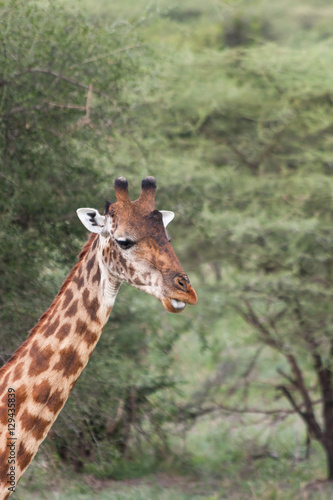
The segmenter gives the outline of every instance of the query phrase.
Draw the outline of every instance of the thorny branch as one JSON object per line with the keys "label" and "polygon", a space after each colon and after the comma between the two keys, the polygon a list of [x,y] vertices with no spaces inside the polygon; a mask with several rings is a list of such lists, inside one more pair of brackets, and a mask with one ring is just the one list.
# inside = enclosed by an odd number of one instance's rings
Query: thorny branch
{"label": "thorny branch", "polygon": [[313,411],[313,403],[310,398],[308,391],[306,387],[302,373],[294,356],[289,353],[286,357],[290,365],[295,378],[296,386],[303,399],[303,402],[305,407],[305,411],[301,411],[299,407],[297,407],[296,403],[292,404],[292,397],[288,390],[283,386],[279,386],[285,395],[291,403],[297,412],[303,419],[308,426],[313,435],[316,439],[320,440],[322,436],[322,431],[317,421]]}
{"label": "thorny branch", "polygon": [[90,83],[88,90],[85,106],[76,105],[71,103],[59,103],[51,101],[44,101],[43,104],[34,106],[29,108],[21,106],[22,107],[14,107],[9,111],[2,115],[0,117],[4,119],[9,117],[15,114],[27,112],[31,110],[41,112],[47,112],[50,108],[54,108],[69,109],[80,111],[85,111],[85,116],[79,119],[76,124],[75,129],[87,125],[91,128],[93,128],[91,121],[90,115],[91,97],[92,99],[93,87]]}
{"label": "thorny branch", "polygon": [[[333,399],[332,376],[331,370],[323,365],[322,359],[317,350],[317,344],[313,338],[309,333],[307,329],[307,326],[302,313],[302,308],[300,303],[296,297],[295,314],[299,323],[299,324],[304,332],[304,337],[309,346],[313,362],[314,369],[317,374],[323,402],[323,413],[325,425],[325,429],[331,429],[333,424]],[[322,430],[320,435],[319,432],[317,439],[322,438]]]}
{"label": "thorny branch", "polygon": [[135,48],[140,47],[144,44],[140,43],[139,43],[131,46],[120,48],[102,55],[94,57],[89,58],[82,61],[69,67],[69,69],[71,69],[75,67],[97,61],[112,56],[121,52],[124,52]]}
{"label": "thorny branch", "polygon": [[[42,68],[27,68],[27,69],[19,73],[13,75],[11,79],[7,80],[0,80],[0,87],[3,86],[8,85],[25,75],[31,73],[37,73],[49,75],[54,77],[65,81],[71,84],[85,89],[89,91],[90,86],[77,81],[71,78],[54,71],[48,69]],[[109,98],[109,95],[94,89],[94,93],[104,97]]]}
{"label": "thorny branch", "polygon": [[[242,408],[220,404],[205,408],[194,409],[186,408],[179,408],[179,421],[185,421],[190,418],[193,420],[204,415],[219,411],[224,411],[229,413],[242,414],[254,414],[271,416],[278,415],[290,415],[302,412],[303,403],[298,406],[289,391],[283,386],[277,386],[277,389],[281,390],[287,397],[290,402],[293,409],[280,408],[268,410],[252,407],[246,407]],[[321,399],[314,401],[311,404],[316,405],[322,403]]]}
{"label": "thorny branch", "polygon": [[89,87],[87,95],[85,110],[86,112],[84,117],[80,119],[77,123],[77,127],[81,127],[87,125],[91,128],[93,128],[90,118],[90,105],[93,88],[92,84],[90,84]]}
{"label": "thorny branch", "polygon": [[[297,404],[295,398],[287,387],[283,385],[279,385],[276,389],[280,389],[291,405],[293,409],[304,421],[312,435],[318,440],[322,439],[323,433],[314,413],[314,403],[311,399],[304,380],[303,374],[294,355],[283,352],[276,340],[272,336],[269,330],[257,315],[248,301],[244,301],[248,311],[244,311],[241,307],[236,307],[244,319],[258,329],[264,337],[266,343],[283,353],[290,366],[293,378],[281,371],[279,373],[285,377],[292,385],[302,398],[302,405]],[[314,350],[312,338],[306,335],[306,339],[312,349],[312,355],[321,386],[324,405],[324,409],[327,406],[326,401],[327,397],[331,397],[330,401],[333,401],[333,397],[331,388],[330,375],[323,369],[320,356]],[[295,311],[298,321],[302,329],[306,331],[306,326],[301,314],[300,304],[297,304]],[[275,327],[274,321],[270,326]]]}
{"label": "thorny branch", "polygon": [[72,104],[63,104],[50,101],[45,101],[45,103],[49,105],[51,107],[56,107],[64,109],[75,109],[81,111],[85,111],[86,109],[86,107]]}
{"label": "thorny branch", "polygon": [[273,339],[271,334],[269,330],[263,322],[259,318],[255,313],[252,307],[248,301],[244,301],[245,304],[248,311],[244,311],[244,309],[236,305],[233,306],[236,310],[243,318],[246,322],[257,328],[261,333],[265,339],[266,344],[271,346],[278,350],[280,347],[277,341]]}

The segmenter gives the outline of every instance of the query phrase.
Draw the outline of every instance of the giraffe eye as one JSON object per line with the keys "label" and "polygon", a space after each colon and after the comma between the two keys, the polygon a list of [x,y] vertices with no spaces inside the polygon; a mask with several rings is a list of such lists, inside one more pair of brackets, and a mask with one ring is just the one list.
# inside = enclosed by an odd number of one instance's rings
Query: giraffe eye
{"label": "giraffe eye", "polygon": [[120,239],[116,239],[117,244],[123,249],[126,250],[132,247],[135,243],[135,242],[129,239],[125,238],[124,239],[118,238]]}

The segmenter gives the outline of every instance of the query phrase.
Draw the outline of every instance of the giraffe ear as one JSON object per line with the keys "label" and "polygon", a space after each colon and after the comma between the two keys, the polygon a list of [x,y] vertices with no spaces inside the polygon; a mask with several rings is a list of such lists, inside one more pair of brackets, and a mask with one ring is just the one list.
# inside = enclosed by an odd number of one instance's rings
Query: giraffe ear
{"label": "giraffe ear", "polygon": [[105,220],[105,216],[100,215],[96,209],[90,208],[79,208],[77,211],[77,215],[85,227],[91,232],[101,234],[104,230]]}
{"label": "giraffe ear", "polygon": [[163,223],[165,227],[172,221],[175,215],[173,212],[169,211],[160,210],[160,212],[162,215],[163,219]]}

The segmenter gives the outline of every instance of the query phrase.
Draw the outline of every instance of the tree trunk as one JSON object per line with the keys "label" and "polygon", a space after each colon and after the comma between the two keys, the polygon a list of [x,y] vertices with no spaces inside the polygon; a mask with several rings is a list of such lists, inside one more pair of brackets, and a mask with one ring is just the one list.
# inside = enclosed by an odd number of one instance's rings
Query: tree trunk
{"label": "tree trunk", "polygon": [[326,454],[327,464],[327,479],[331,481],[333,481],[333,447],[332,443],[326,443],[328,444],[324,444]]}
{"label": "tree trunk", "polygon": [[[314,366],[317,372],[323,400],[323,409],[324,431],[322,435],[321,441],[326,452],[327,460],[327,469],[328,475],[327,479],[333,481],[333,396],[332,377],[332,373],[330,369],[324,366],[321,356],[317,353],[313,352]],[[332,356],[332,349],[331,354]]]}

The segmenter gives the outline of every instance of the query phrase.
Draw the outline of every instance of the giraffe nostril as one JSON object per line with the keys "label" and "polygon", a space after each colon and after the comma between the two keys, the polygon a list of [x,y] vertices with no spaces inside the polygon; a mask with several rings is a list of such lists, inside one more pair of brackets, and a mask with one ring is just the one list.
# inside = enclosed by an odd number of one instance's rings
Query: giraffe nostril
{"label": "giraffe nostril", "polygon": [[187,291],[189,282],[188,278],[184,276],[177,276],[174,281],[176,286],[179,288],[184,291]]}

